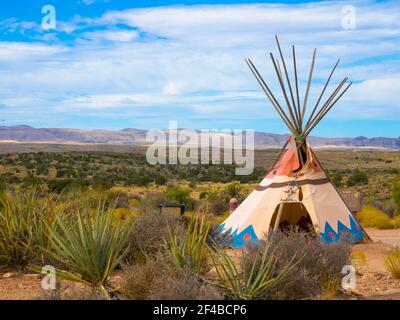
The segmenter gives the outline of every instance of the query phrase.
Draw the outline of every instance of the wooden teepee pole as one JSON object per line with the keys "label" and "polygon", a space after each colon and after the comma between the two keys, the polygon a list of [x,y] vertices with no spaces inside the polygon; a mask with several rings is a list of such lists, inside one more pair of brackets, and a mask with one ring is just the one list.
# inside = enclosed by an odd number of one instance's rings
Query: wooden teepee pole
{"label": "wooden teepee pole", "polygon": [[342,87],[347,80],[349,78],[345,77],[335,89],[331,94],[324,104],[318,112],[314,117],[309,119],[303,131],[303,133],[304,137],[306,135],[304,133],[308,131],[309,129],[315,122],[320,116],[323,112],[329,105],[331,102],[335,97]]}
{"label": "wooden teepee pole", "polygon": [[335,92],[327,102],[323,109],[320,110],[315,119],[310,126],[304,133],[304,137],[307,137],[308,135],[315,127],[327,113],[336,103],[343,95],[348,89],[350,87],[351,83],[347,86],[337,98],[331,104],[331,102],[344,84],[347,80],[348,78],[346,77],[339,86]]}
{"label": "wooden teepee pole", "polygon": [[309,74],[307,86],[305,95],[303,103],[301,115],[301,119],[304,119],[306,108],[309,92],[310,87],[315,63],[316,53],[316,49],[314,49],[311,66]]}
{"label": "wooden teepee pole", "polygon": [[270,54],[271,60],[275,69],[275,71],[277,75],[281,89],[285,99],[292,122],[294,125],[296,129],[297,134],[301,133],[300,132],[300,128],[299,130],[298,124],[294,115],[287,95],[286,92],[282,77],[281,76],[274,57],[272,53],[270,51]]}
{"label": "wooden teepee pole", "polygon": [[310,121],[313,117],[315,112],[316,111],[319,104],[324,94],[332,76],[340,61],[340,59],[339,58],[332,70],[330,74],[318,99],[317,102],[314,107],[309,117],[309,119],[306,124],[306,126],[308,126]]}
{"label": "wooden teepee pole", "polygon": [[297,71],[296,56],[295,51],[295,47],[296,46],[292,45],[293,64],[294,68],[295,82],[296,91],[297,105],[297,111],[300,116],[300,129],[302,129],[302,127],[303,119],[301,118],[300,99],[298,82]]}
{"label": "wooden teepee pole", "polygon": [[321,120],[321,119],[325,117],[326,115],[336,103],[344,94],[349,88],[352,84],[353,83],[349,83],[345,89],[342,92],[332,103],[321,115],[319,119],[315,122],[305,134],[306,137],[315,127]]}
{"label": "wooden teepee pole", "polygon": [[276,99],[266,83],[265,82],[254,65],[253,64],[250,59],[246,59],[246,62],[250,69],[253,74],[271,103],[274,107],[285,123],[294,136],[295,134],[296,136],[296,130],[291,123],[289,119]]}
{"label": "wooden teepee pole", "polygon": [[300,114],[297,113],[296,103],[295,102],[293,92],[286,65],[285,61],[277,35],[275,35],[275,38],[279,52],[282,62],[284,71],[290,94],[293,106],[294,111],[298,125],[298,126],[301,131],[301,127],[300,125],[301,121]]}

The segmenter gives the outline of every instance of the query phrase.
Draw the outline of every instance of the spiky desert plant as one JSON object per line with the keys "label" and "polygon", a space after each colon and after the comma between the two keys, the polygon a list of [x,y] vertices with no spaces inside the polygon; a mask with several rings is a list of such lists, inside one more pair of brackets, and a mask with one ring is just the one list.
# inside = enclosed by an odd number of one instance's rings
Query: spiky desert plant
{"label": "spiky desert plant", "polygon": [[57,274],[66,279],[80,282],[102,290],[108,296],[105,286],[110,275],[123,259],[126,255],[128,251],[128,230],[127,225],[121,222],[117,222],[113,219],[112,210],[107,210],[102,202],[95,212],[90,215],[85,215],[77,211],[77,220],[75,224],[71,225],[62,218],[57,216],[55,226],[47,225],[49,231],[50,255],[64,266],[66,270],[58,270]]}
{"label": "spiky desert plant", "polygon": [[199,272],[207,258],[208,252],[207,239],[210,228],[210,224],[205,222],[204,217],[201,218],[197,215],[192,215],[189,222],[187,230],[183,235],[179,235],[171,231],[169,227],[168,246],[169,246],[173,262],[177,267],[186,268]]}
{"label": "spiky desert plant", "polygon": [[246,251],[242,251],[238,262],[233,258],[222,248],[218,244],[214,244],[211,256],[214,269],[218,279],[217,285],[224,291],[226,295],[233,299],[248,300],[263,299],[274,287],[275,289],[295,267],[300,262],[302,258],[297,258],[294,256],[284,268],[279,270],[275,269],[276,261],[275,250],[268,244],[262,247],[258,247],[258,252],[250,257],[251,263],[249,263],[249,257],[246,257]]}
{"label": "spiky desert plant", "polygon": [[54,215],[58,213],[57,208],[58,198],[54,198],[52,194],[44,197],[39,197],[34,189],[28,191],[16,193],[12,192],[7,192],[1,195],[0,200],[0,264],[10,267],[17,268],[24,268],[40,252],[40,247],[46,246],[47,240],[47,231],[44,223],[51,223]]}
{"label": "spiky desert plant", "polygon": [[387,269],[391,274],[394,278],[400,278],[400,250],[395,250],[391,252],[385,257],[385,265]]}

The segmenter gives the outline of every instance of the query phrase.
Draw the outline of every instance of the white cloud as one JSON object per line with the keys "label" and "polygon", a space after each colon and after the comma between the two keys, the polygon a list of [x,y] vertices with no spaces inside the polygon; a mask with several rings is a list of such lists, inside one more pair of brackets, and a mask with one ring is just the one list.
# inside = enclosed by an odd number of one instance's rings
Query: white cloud
{"label": "white cloud", "polygon": [[83,34],[83,38],[99,41],[103,40],[117,42],[130,42],[136,39],[139,35],[137,31],[133,30],[101,30],[103,31],[86,32]]}
{"label": "white cloud", "polygon": [[188,117],[203,114],[215,115],[219,113],[229,117],[275,115],[244,62],[245,56],[251,58],[280,97],[275,75],[267,54],[271,49],[276,53],[274,35],[279,33],[285,54],[289,55],[291,42],[296,44],[302,91],[303,93],[313,47],[318,48],[315,76],[316,82],[311,93],[310,103],[315,100],[321,85],[338,57],[342,58],[340,68],[335,75],[336,83],[347,74],[356,82],[343,100],[336,107],[338,111],[332,117],[377,118],[400,118],[399,105],[395,95],[399,91],[400,67],[400,12],[398,2],[380,3],[356,2],[357,27],[354,31],[341,29],[341,2],[292,5],[235,5],[179,6],[109,12],[98,18],[78,17],[56,23],[59,34],[74,37],[72,41],[65,43],[61,41],[51,45],[35,42],[0,42],[0,83],[0,103],[10,107],[22,107],[28,101],[19,102],[11,99],[16,92],[31,99],[32,106],[46,106],[50,112],[74,113],[80,110],[111,112],[116,109],[132,110],[142,107],[178,107],[186,110]]}

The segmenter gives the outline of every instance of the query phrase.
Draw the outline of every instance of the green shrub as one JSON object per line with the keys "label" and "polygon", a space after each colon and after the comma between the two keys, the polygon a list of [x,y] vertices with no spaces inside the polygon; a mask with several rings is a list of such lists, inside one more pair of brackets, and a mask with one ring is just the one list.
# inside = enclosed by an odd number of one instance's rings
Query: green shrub
{"label": "green shrub", "polygon": [[166,191],[165,193],[167,200],[174,204],[182,204],[186,206],[188,208],[192,208],[193,203],[193,199],[191,197],[191,192],[190,188],[186,187],[174,186],[169,186]]}
{"label": "green shrub", "polygon": [[398,180],[394,183],[392,193],[392,197],[397,206],[397,213],[400,214],[400,179],[396,179]]}
{"label": "green shrub", "polygon": [[343,184],[343,175],[339,173],[335,173],[337,174],[332,175],[332,180],[333,184],[337,187],[341,187]]}
{"label": "green shrub", "polygon": [[70,186],[70,185],[72,182],[72,180],[68,179],[53,179],[48,181],[47,185],[49,192],[56,193],[60,193]]}
{"label": "green shrub", "polygon": [[394,251],[393,251],[386,256],[385,259],[385,265],[387,269],[391,274],[393,277],[399,279],[400,277],[400,250],[398,249]]}
{"label": "green shrub", "polygon": [[380,229],[388,229],[393,228],[393,222],[391,218],[383,212],[376,208],[370,205],[364,205],[361,212],[357,214],[357,217],[360,223],[365,227],[374,227]]}
{"label": "green shrub", "polygon": [[233,182],[229,183],[224,187],[223,192],[225,196],[227,204],[228,202],[229,204],[230,199],[235,198],[237,199],[239,203],[243,201],[245,197],[243,190],[243,188],[239,181],[231,181]]}
{"label": "green shrub", "polygon": [[347,186],[350,187],[358,185],[364,185],[368,184],[368,178],[367,174],[356,169],[357,170],[354,170],[352,174],[348,177],[347,182]]}

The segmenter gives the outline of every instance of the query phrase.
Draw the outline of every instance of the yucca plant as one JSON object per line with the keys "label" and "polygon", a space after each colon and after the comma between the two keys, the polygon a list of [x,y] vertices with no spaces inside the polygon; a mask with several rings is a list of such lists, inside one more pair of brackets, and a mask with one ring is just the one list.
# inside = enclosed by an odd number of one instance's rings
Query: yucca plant
{"label": "yucca plant", "polygon": [[400,250],[395,250],[391,252],[385,257],[385,265],[387,269],[391,274],[393,277],[399,279],[400,277]]}
{"label": "yucca plant", "polygon": [[108,296],[105,286],[110,275],[126,255],[128,251],[128,229],[126,224],[116,223],[113,218],[111,211],[106,209],[104,203],[101,203],[94,214],[90,215],[84,215],[80,212],[76,213],[77,220],[75,224],[71,225],[61,217],[56,217],[56,222],[54,226],[47,224],[49,235],[50,250],[48,252],[51,256],[62,264],[66,270],[61,270],[57,271],[57,275],[69,280],[77,281],[99,289]]}
{"label": "yucca plant", "polygon": [[249,259],[245,256],[247,251],[242,251],[239,261],[235,261],[226,251],[217,244],[215,244],[212,251],[211,256],[213,262],[213,266],[217,276],[218,280],[217,284],[230,298],[244,300],[252,300],[265,298],[269,291],[278,286],[300,261],[302,258],[296,260],[295,255],[286,266],[280,270],[275,269],[276,261],[275,250],[272,250],[271,246],[267,244],[261,250],[259,246],[256,254],[252,255],[250,259],[251,263],[248,263]]}
{"label": "yucca plant", "polygon": [[169,234],[168,239],[168,246],[171,252],[173,262],[177,267],[186,268],[199,272],[207,259],[208,251],[207,240],[210,227],[210,224],[205,222],[204,217],[201,218],[197,215],[192,215],[190,219],[187,230],[183,236],[172,232],[170,227],[168,230]]}
{"label": "yucca plant", "polygon": [[39,248],[46,245],[47,239],[45,223],[50,223],[55,212],[55,209],[58,199],[53,199],[52,194],[44,198],[38,198],[35,189],[29,191],[17,193],[7,192],[1,195],[0,200],[0,264],[14,268],[24,268],[34,257],[38,256]]}

